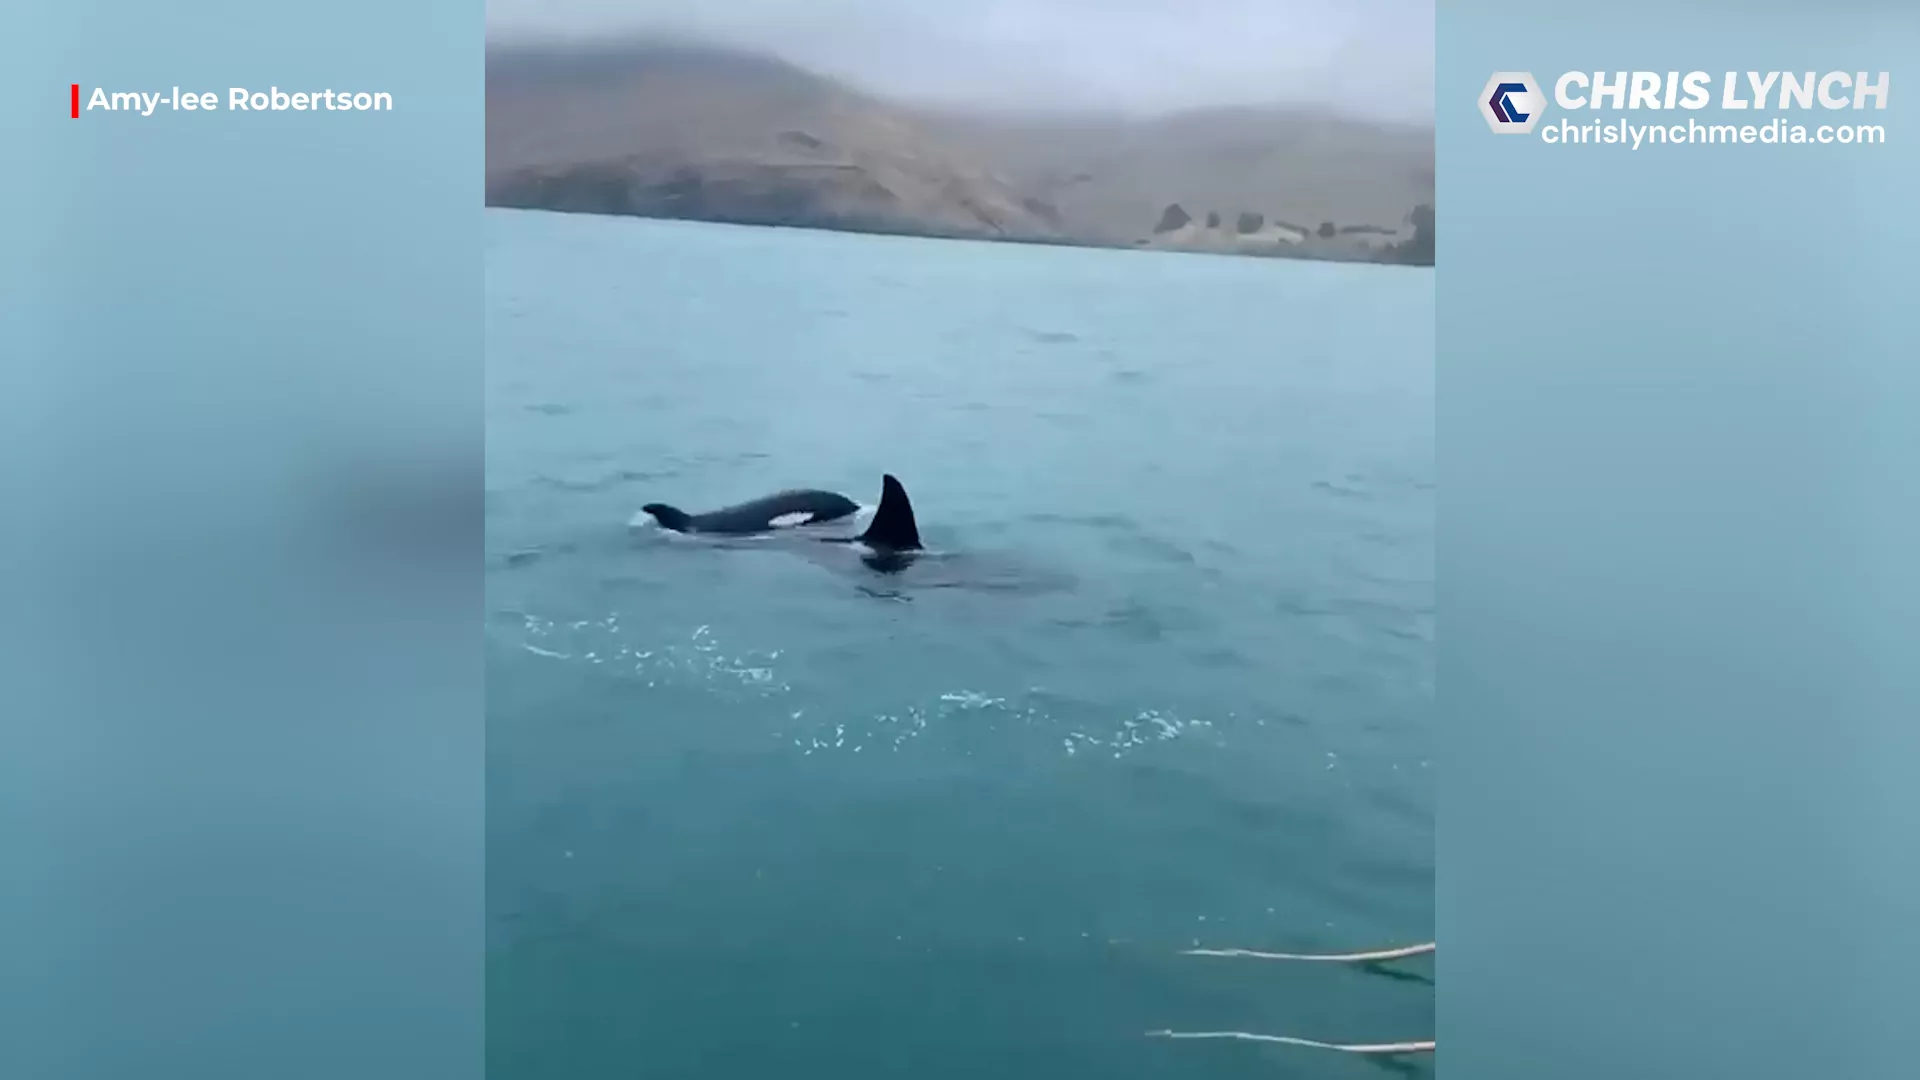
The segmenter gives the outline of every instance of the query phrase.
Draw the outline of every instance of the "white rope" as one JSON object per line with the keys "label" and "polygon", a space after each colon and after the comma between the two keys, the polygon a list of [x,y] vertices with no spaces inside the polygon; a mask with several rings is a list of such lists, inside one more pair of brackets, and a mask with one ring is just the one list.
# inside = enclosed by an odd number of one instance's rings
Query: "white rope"
{"label": "white rope", "polygon": [[1186,949],[1181,955],[1255,958],[1259,959],[1326,962],[1363,962],[1395,959],[1435,952],[1435,943],[1430,942],[1396,949],[1342,954],[1297,954],[1266,952],[1242,949]]}
{"label": "white rope", "polygon": [[1153,1031],[1147,1036],[1175,1039],[1230,1039],[1291,1045],[1350,1053],[1379,1055],[1386,1054],[1425,1053],[1436,1051],[1434,1040],[1384,1044],[1335,1044],[1300,1038],[1235,1031],[1217,1032],[1197,1032]]}
{"label": "white rope", "polygon": [[[1229,1039],[1289,1045],[1357,1054],[1382,1055],[1435,1052],[1435,1040],[1380,1044],[1336,1044],[1294,1037],[1236,1031],[1218,1032],[1178,1032],[1169,1030],[1149,1032],[1149,1037],[1180,1039]],[[1193,949],[1184,951],[1182,955],[1254,958],[1258,959],[1321,962],[1365,962],[1397,959],[1436,952],[1435,942],[1429,942],[1401,948],[1342,954],[1302,954],[1278,953],[1241,949]]]}

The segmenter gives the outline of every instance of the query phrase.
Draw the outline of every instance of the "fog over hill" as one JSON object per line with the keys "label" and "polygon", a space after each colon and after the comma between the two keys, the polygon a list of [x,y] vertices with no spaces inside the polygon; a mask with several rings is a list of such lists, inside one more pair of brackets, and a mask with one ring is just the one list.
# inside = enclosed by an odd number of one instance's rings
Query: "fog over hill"
{"label": "fog over hill", "polygon": [[909,97],[802,66],[770,52],[655,32],[631,36],[500,35],[488,47],[486,198],[490,205],[955,237],[1430,262],[1434,137],[1430,124],[1363,117],[1326,105],[1221,105],[1160,111],[973,104],[930,94]]}
{"label": "fog over hill", "polygon": [[1431,126],[1435,73],[1434,0],[968,0],[725,0],[487,0],[486,23],[490,41],[539,39],[584,42],[650,37],[707,42],[751,53],[769,54],[897,102],[999,112],[1090,112],[1144,116],[1230,105],[1280,105]]}

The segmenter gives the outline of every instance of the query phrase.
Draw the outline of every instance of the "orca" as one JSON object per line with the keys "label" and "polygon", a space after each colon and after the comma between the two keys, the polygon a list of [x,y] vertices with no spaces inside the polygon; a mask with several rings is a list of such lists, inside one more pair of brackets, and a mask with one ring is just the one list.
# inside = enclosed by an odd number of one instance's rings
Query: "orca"
{"label": "orca", "polygon": [[823,538],[823,542],[852,544],[862,548],[861,559],[870,568],[883,573],[897,573],[905,569],[924,549],[911,503],[903,485],[892,474],[884,474],[882,481],[882,495],[877,509],[867,529],[854,538]]}
{"label": "orca", "polygon": [[[852,575],[870,595],[904,600],[904,590],[953,589],[1001,593],[1054,592],[1073,588],[1071,576],[1039,573],[1017,561],[997,560],[985,553],[928,550],[925,546],[908,493],[895,475],[884,474],[880,501],[865,529],[857,535],[823,535],[780,526],[845,520],[861,509],[841,495],[815,490],[785,492],[704,515],[687,515],[671,507],[653,503],[643,508],[665,527],[683,532],[717,534],[715,541],[724,547],[727,535],[771,534],[790,538],[780,546],[834,571]],[[811,510],[840,510],[844,504],[846,512],[799,522],[786,517]]]}
{"label": "orca", "polygon": [[691,514],[664,503],[650,503],[642,507],[643,512],[652,516],[664,529],[682,533],[738,536],[768,533],[779,529],[834,522],[859,512],[860,506],[843,494],[817,489],[792,489],[705,513]]}
{"label": "orca", "polygon": [[911,502],[898,478],[884,474],[881,500],[867,529],[857,537],[825,538],[806,546],[822,556],[837,549],[849,549],[858,556],[851,566],[835,566],[837,559],[819,557],[813,560],[867,578],[861,589],[871,595],[894,600],[907,599],[906,590],[955,589],[981,592],[1030,594],[1071,590],[1074,584],[1070,576],[1037,571],[1018,560],[995,559],[990,553],[928,550],[922,540]]}

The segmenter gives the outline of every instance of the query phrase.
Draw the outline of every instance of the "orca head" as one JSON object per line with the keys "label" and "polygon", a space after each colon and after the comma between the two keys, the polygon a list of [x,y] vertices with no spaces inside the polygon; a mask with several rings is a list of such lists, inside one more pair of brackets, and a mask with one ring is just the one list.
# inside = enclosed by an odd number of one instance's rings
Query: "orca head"
{"label": "orca head", "polygon": [[858,539],[880,557],[923,550],[912,507],[904,488],[893,475],[883,475],[883,488],[880,503],[867,529]]}
{"label": "orca head", "polygon": [[690,523],[690,516],[683,511],[669,505],[660,503],[649,503],[642,507],[642,511],[654,517],[661,526],[672,531],[686,531]]}

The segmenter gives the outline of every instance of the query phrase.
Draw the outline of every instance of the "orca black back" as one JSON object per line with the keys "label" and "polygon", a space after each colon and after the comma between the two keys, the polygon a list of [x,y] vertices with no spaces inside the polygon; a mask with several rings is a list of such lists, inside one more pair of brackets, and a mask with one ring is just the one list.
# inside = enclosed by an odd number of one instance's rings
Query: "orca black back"
{"label": "orca black back", "polygon": [[691,514],[666,504],[650,503],[641,509],[655,518],[661,527],[679,532],[737,535],[759,534],[790,526],[822,524],[851,516],[859,510],[859,505],[840,493],[813,489],[796,489],[782,492],[710,512]]}

